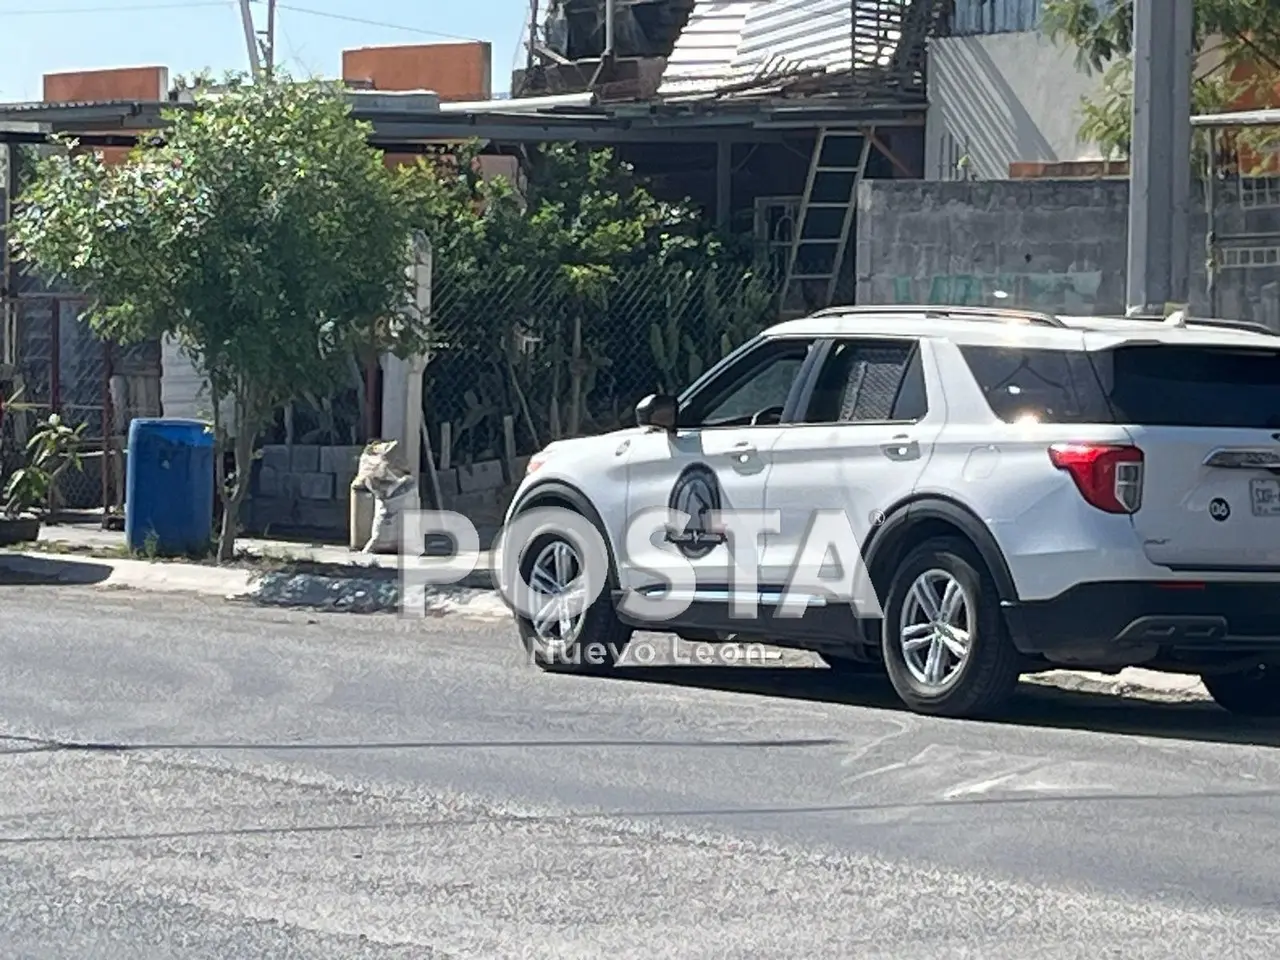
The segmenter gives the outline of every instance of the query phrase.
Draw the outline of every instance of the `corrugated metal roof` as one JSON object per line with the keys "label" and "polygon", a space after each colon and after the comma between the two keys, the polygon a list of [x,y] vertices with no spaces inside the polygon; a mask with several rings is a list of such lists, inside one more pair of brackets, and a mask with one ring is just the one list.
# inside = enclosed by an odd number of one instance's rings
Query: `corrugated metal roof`
{"label": "corrugated metal roof", "polygon": [[0,112],[8,114],[46,112],[58,110],[67,111],[87,108],[104,109],[116,107],[123,108],[132,108],[141,104],[149,104],[153,101],[117,100],[107,100],[103,101],[62,101],[56,102],[44,101],[4,103],[0,105]]}
{"label": "corrugated metal roof", "polygon": [[694,8],[669,57],[658,92],[662,96],[696,93],[716,89],[729,77],[740,46],[747,18],[757,4],[755,0],[700,0]]}
{"label": "corrugated metal roof", "polygon": [[[885,0],[698,0],[669,58],[657,95],[664,97],[706,94],[754,78],[819,70],[846,71],[855,66],[854,17],[873,19],[884,17]],[[885,62],[886,48],[897,42],[896,30],[872,43],[859,41],[856,53],[857,65]]]}
{"label": "corrugated metal roof", "polygon": [[[1012,32],[1026,32],[1038,29],[1042,8],[1041,0],[956,0],[953,16],[951,34],[955,36],[984,35]],[[1102,9],[1110,0],[1095,0],[1097,6]]]}
{"label": "corrugated metal roof", "polygon": [[756,4],[747,18],[734,65],[735,70],[745,71],[770,62],[793,63],[802,68],[849,67],[852,36],[852,3],[848,0],[774,0]]}

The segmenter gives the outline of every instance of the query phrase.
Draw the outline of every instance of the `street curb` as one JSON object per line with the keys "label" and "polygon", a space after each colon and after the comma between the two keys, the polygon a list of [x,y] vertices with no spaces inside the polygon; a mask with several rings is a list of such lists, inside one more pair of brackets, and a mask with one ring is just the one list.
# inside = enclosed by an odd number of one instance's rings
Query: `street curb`
{"label": "street curb", "polygon": [[253,572],[244,569],[208,567],[191,564],[153,562],[144,560],[84,558],[33,552],[9,552],[0,555],[0,575],[7,575],[16,585],[77,585],[108,589],[133,589],[158,592],[178,592],[227,597],[245,595],[252,591]]}
{"label": "street curb", "polygon": [[[106,590],[130,590],[195,594],[266,607],[353,613],[391,613],[401,611],[401,595],[398,569],[361,566],[359,575],[350,567],[340,576],[290,571],[266,571],[147,560],[86,558],[31,552],[0,553],[0,584],[7,578],[16,585],[81,585]],[[466,586],[468,582],[492,583],[487,576],[463,578],[461,585],[425,589],[422,609],[405,615],[441,616],[458,614],[485,620],[509,616],[509,610],[495,591]]]}
{"label": "street curb", "polygon": [[[350,578],[389,581],[398,581],[401,575],[399,556],[392,554],[371,554],[352,552],[350,563],[290,556],[278,557],[269,551],[250,555],[263,564],[277,564],[292,573],[342,579]],[[103,564],[138,562],[154,565],[185,566],[201,569],[240,570],[250,577],[275,572],[271,570],[259,570],[252,566],[237,566],[233,568],[214,568],[202,565],[169,563],[162,558],[155,560],[99,555],[72,541],[51,539],[43,542],[66,547],[65,552],[14,549],[0,550],[0,556],[21,556]],[[480,564],[450,584],[454,588],[472,590],[496,590],[496,576],[488,564]]]}

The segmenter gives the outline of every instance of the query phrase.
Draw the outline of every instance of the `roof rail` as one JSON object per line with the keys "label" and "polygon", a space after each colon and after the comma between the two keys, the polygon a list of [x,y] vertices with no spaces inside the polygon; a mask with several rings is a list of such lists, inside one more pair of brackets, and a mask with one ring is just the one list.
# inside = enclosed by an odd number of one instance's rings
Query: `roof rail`
{"label": "roof rail", "polygon": [[1004,307],[994,307],[971,305],[911,305],[889,304],[885,305],[859,305],[827,308],[811,315],[817,317],[853,314],[901,314],[922,315],[932,318],[959,319],[1014,322],[1059,328],[1068,326],[1057,317],[1047,313]]}
{"label": "roof rail", "polygon": [[1188,326],[1205,326],[1234,329],[1262,334],[1270,336],[1280,336],[1276,331],[1261,323],[1251,321],[1211,318],[1193,318],[1186,320]]}
{"label": "roof rail", "polygon": [[[1261,334],[1274,337],[1280,335],[1280,333],[1261,323],[1254,321],[1189,316],[1185,317],[1185,327],[1205,327],[1231,329]],[[1164,316],[1152,314],[1133,314],[1123,319],[1150,321],[1154,323],[1161,323],[1167,320]]]}

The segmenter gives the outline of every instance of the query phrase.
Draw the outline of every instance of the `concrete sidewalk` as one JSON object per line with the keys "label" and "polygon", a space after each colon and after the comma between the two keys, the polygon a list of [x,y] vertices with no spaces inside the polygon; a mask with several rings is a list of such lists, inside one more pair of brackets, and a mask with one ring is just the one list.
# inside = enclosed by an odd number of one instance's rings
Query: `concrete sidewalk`
{"label": "concrete sidewalk", "polygon": [[[236,542],[237,552],[248,557],[283,565],[305,565],[331,569],[335,574],[345,568],[359,570],[361,576],[385,577],[399,574],[401,558],[394,554],[367,554],[339,546],[257,538],[239,537]],[[51,553],[74,553],[106,555],[121,558],[129,558],[124,532],[107,530],[93,524],[55,524],[42,526],[36,549]],[[493,580],[490,551],[480,551],[470,571],[462,560],[457,563],[461,578],[457,585],[473,589],[493,589]]]}

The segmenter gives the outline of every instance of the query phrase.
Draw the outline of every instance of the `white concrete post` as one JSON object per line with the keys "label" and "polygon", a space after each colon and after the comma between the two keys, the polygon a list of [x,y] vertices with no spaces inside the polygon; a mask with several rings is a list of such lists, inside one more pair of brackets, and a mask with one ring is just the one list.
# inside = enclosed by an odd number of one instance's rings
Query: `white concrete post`
{"label": "white concrete post", "polygon": [[[423,417],[423,378],[428,358],[425,354],[403,359],[387,353],[381,359],[383,374],[382,439],[397,441],[407,467],[418,477],[422,446],[421,440]],[[431,258],[429,248],[422,238],[416,238],[414,246],[414,258],[409,270],[415,286],[415,308],[422,317],[429,316],[431,287]]]}
{"label": "white concrete post", "polygon": [[380,359],[383,373],[382,432],[381,440],[396,440],[405,464],[413,471],[417,470],[421,455],[421,440],[423,379],[427,358],[421,355],[403,359],[387,353]]}

